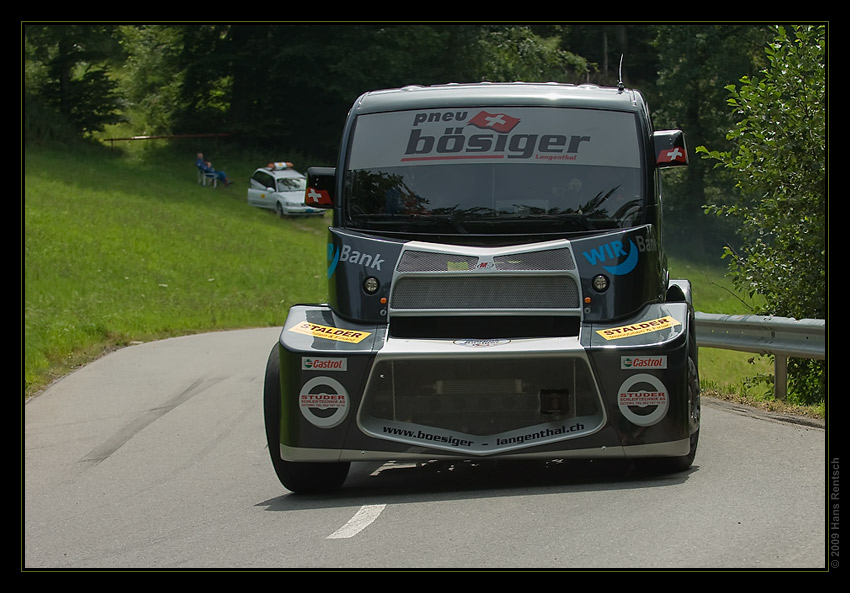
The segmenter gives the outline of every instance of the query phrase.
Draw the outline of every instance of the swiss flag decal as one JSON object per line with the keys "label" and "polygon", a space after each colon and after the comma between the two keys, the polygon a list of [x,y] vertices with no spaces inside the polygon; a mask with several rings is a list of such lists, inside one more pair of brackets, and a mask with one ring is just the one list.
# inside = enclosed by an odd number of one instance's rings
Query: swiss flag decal
{"label": "swiss flag decal", "polygon": [[660,163],[674,163],[676,162],[687,163],[687,157],[684,148],[679,146],[675,146],[661,150],[658,155],[657,162]]}
{"label": "swiss flag decal", "polygon": [[491,130],[501,133],[505,133],[511,131],[521,120],[504,114],[494,114],[482,111],[472,118],[468,123],[479,128]]}
{"label": "swiss flag decal", "polygon": [[309,206],[331,205],[332,203],[328,191],[324,190],[317,190],[312,187],[308,187],[305,196],[305,203]]}

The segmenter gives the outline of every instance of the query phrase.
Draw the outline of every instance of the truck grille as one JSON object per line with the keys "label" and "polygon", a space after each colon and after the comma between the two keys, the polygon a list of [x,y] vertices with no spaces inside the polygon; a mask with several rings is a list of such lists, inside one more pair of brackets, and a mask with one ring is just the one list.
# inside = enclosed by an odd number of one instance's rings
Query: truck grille
{"label": "truck grille", "polygon": [[404,423],[480,436],[501,434],[558,419],[602,417],[600,400],[589,368],[583,359],[561,355],[553,356],[503,358],[484,357],[477,355],[450,359],[436,358],[409,360],[386,360],[376,363],[363,400],[363,413],[376,419]]}
{"label": "truck grille", "polygon": [[[410,249],[404,252],[397,266],[397,271],[405,273],[420,272],[473,271],[491,260],[487,257]],[[575,266],[570,249],[564,247],[560,248],[498,255],[492,257],[493,266],[496,271],[561,271],[574,270]]]}
{"label": "truck grille", "polygon": [[580,305],[580,291],[571,250],[567,247],[534,249],[510,253],[503,249],[479,249],[471,254],[409,249],[404,251],[396,267],[397,275],[394,281],[390,301],[390,312],[407,314],[418,311],[510,311],[579,309]]}
{"label": "truck grille", "polygon": [[452,309],[496,310],[511,309],[566,309],[579,307],[579,291],[575,280],[569,276],[502,276],[489,274],[480,276],[406,276],[399,278],[393,286],[391,306],[395,310]]}

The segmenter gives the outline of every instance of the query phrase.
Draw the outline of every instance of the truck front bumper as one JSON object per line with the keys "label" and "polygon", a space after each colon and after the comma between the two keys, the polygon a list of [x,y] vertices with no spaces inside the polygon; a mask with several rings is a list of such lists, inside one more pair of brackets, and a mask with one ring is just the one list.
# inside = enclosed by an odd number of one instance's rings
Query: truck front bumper
{"label": "truck front bumper", "polygon": [[683,456],[689,452],[688,351],[688,308],[684,303],[650,305],[633,319],[613,325],[583,325],[579,336],[515,339],[401,339],[388,337],[386,326],[351,324],[323,306],[294,306],[280,336],[281,380],[281,457],[288,461],[335,461],[465,459],[488,456],[519,458],[610,458]]}

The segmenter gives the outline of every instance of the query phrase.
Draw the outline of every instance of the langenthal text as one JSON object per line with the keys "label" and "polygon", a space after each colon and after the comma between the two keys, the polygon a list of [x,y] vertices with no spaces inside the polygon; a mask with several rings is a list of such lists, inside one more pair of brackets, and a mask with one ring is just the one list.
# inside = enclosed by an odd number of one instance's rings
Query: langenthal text
{"label": "langenthal text", "polygon": [[505,438],[496,438],[496,445],[522,444],[529,441],[537,440],[583,430],[585,425],[578,423],[572,426],[563,426],[556,428],[549,428],[531,433]]}

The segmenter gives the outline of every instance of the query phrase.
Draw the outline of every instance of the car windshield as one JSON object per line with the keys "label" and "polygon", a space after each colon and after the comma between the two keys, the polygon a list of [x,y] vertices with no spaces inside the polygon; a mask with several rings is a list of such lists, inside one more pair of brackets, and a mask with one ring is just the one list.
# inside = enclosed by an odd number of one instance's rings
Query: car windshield
{"label": "car windshield", "polygon": [[300,191],[304,191],[306,188],[306,179],[303,177],[286,177],[277,179],[277,192]]}
{"label": "car windshield", "polygon": [[[398,112],[362,116],[358,119],[346,179],[345,217],[347,225],[355,228],[414,233],[470,233],[474,234],[563,233],[630,227],[637,223],[643,211],[642,178],[639,145],[634,115],[624,113],[565,109],[511,109],[502,114],[476,110],[452,111],[453,125],[446,125],[446,111]],[[507,122],[511,128],[487,128],[489,120]]]}

